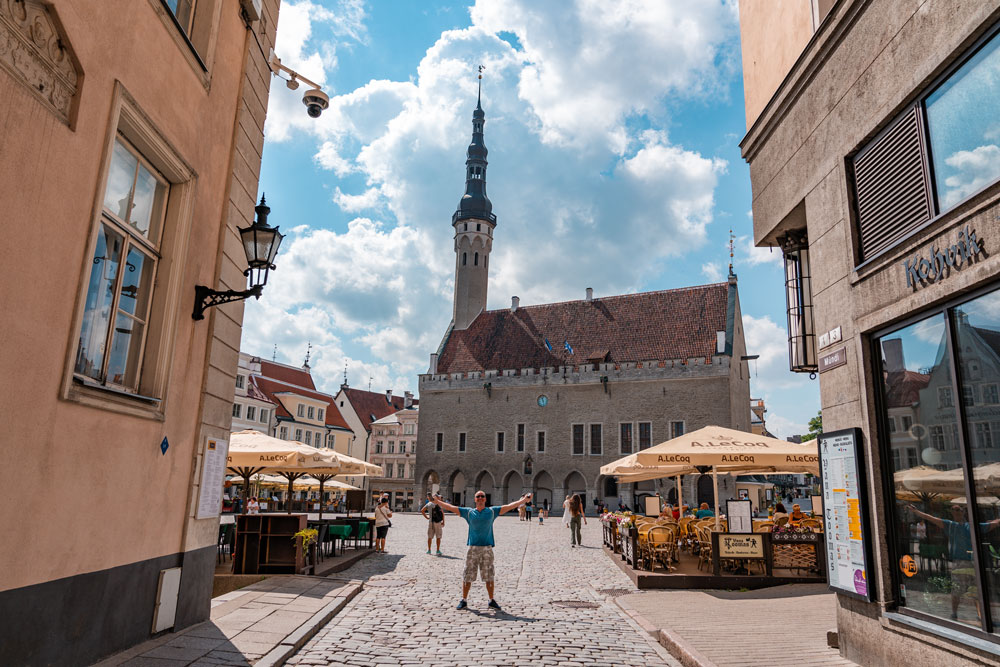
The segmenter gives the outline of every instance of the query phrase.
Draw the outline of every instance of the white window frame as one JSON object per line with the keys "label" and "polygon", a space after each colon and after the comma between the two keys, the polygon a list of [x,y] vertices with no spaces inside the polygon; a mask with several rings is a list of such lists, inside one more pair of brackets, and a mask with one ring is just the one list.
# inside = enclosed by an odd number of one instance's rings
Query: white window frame
{"label": "white window frame", "polygon": [[312,436],[313,432],[308,430],[306,430],[304,436],[305,434],[305,444],[311,446],[312,444]]}
{"label": "white window frame", "polygon": [[246,376],[242,374],[237,374],[236,379],[236,389],[244,389],[245,387]]}
{"label": "white window frame", "polygon": [[318,408],[317,415],[317,420],[322,422],[324,419],[324,408]]}
{"label": "white window frame", "polygon": [[[572,456],[585,456],[587,449],[587,423],[576,422],[570,424],[570,452]],[[581,452],[577,454],[574,450],[575,446],[575,436],[574,431],[578,425],[581,429],[582,434],[581,439]]]}
{"label": "white window frame", "polygon": [[305,407],[304,405],[300,403],[297,407],[297,417],[302,418],[305,416]]}
{"label": "white window frame", "polygon": [[288,439],[288,427],[286,426],[281,426],[279,429],[279,439],[286,440]]}
{"label": "white window frame", "polygon": [[242,411],[242,405],[239,403],[233,403],[233,410],[232,415],[234,419],[241,419]]}
{"label": "white window frame", "polygon": [[[586,450],[587,455],[592,456],[603,456],[604,435],[603,430],[603,422],[593,422],[588,424],[586,432],[587,445]],[[601,436],[600,451],[594,454],[592,441],[593,435],[593,428],[596,426],[600,427]]]}
{"label": "white window frame", "polygon": [[313,406],[308,406],[307,409],[307,418],[311,420],[312,420],[316,419],[315,414],[315,407]]}
{"label": "white window frame", "polygon": [[297,428],[296,430],[295,428],[295,435],[294,440],[300,442],[302,441],[302,430],[301,428]]}
{"label": "white window frame", "polygon": [[268,423],[270,415],[270,410],[265,408],[260,408],[260,416],[259,418],[261,423]]}

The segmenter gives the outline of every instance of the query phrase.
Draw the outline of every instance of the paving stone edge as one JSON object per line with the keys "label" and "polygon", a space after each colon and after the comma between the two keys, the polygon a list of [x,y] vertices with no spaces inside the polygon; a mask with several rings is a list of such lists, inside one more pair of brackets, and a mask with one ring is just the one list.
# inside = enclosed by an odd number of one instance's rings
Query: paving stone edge
{"label": "paving stone edge", "polygon": [[363,590],[363,582],[349,584],[351,589],[347,594],[328,604],[290,634],[273,649],[258,661],[254,663],[254,667],[280,667],[314,636],[325,625]]}
{"label": "paving stone edge", "polygon": [[685,667],[718,667],[715,663],[704,656],[688,642],[678,635],[662,628],[658,628],[630,605],[627,599],[615,598],[615,604],[644,631],[648,633],[676,659]]}

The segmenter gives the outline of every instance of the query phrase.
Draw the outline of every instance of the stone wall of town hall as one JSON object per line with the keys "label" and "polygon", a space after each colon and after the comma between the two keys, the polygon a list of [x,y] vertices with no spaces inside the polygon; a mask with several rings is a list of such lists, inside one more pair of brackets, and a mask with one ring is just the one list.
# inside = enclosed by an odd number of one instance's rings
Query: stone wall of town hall
{"label": "stone wall of town hall", "polygon": [[[617,504],[618,496],[607,495],[599,467],[620,458],[619,423],[633,422],[633,452],[638,448],[637,422],[651,422],[651,445],[669,439],[671,421],[682,421],[687,432],[710,424],[749,429],[749,414],[744,400],[741,411],[733,411],[733,403],[748,390],[745,368],[742,381],[730,380],[730,356],[718,355],[708,359],[620,364],[620,370],[576,372],[571,369],[543,369],[528,375],[465,374],[463,378],[425,375],[421,377],[421,425],[418,437],[417,486],[424,493],[437,481],[443,497],[452,501],[455,492],[466,492],[460,501],[470,503],[472,489],[484,489],[495,504],[516,499],[524,491],[535,491],[538,505],[547,497],[553,506],[560,507],[566,493],[584,491],[588,507],[592,507],[595,496]],[[603,424],[602,454],[591,455],[590,424]],[[572,424],[584,424],[584,455],[572,454]],[[634,503],[631,485],[622,485],[617,492],[628,505]],[[525,424],[525,451],[517,451],[517,424]],[[545,432],[545,452],[537,452],[537,431]],[[684,490],[685,501],[693,498],[694,478]],[[504,433],[504,452],[497,452],[497,432]],[[459,433],[466,433],[466,452],[459,452]],[[720,494],[730,491],[727,478],[720,478]],[[732,415],[745,413],[745,423],[733,424]],[[443,451],[436,451],[438,433],[442,435]],[[525,459],[531,457],[530,474],[526,474]],[[547,405],[539,406],[539,396],[547,397]],[[599,377],[608,376],[606,389]]]}

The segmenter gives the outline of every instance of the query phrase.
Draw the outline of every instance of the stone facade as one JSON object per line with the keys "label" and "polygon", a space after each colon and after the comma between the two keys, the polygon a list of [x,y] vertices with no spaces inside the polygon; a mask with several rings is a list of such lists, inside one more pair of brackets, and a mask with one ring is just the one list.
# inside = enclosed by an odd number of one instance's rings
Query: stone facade
{"label": "stone facade", "polygon": [[369,462],[382,467],[385,473],[385,477],[373,477],[369,480],[373,502],[383,493],[390,493],[390,506],[395,511],[414,511],[422,505],[421,498],[415,498],[414,477],[416,466],[416,456],[419,410],[411,407],[397,412],[372,423],[372,444],[369,455]]}
{"label": "stone facade", "polygon": [[[861,427],[871,513],[865,532],[872,544],[871,579],[875,595],[871,604],[838,594],[838,625],[841,654],[863,665],[998,664],[1000,645],[947,620],[909,616],[900,591],[914,583],[901,577],[897,554],[887,537],[894,528],[893,457],[898,468],[916,464],[924,445],[906,434],[890,435],[887,421],[913,415],[909,408],[889,404],[888,417],[881,415],[881,377],[893,362],[880,360],[874,344],[883,331],[975,290],[997,287],[1000,259],[994,248],[1000,235],[1000,187],[989,177],[969,197],[896,238],[881,252],[863,262],[859,256],[860,234],[848,165],[853,156],[931,89],[936,79],[969,53],[968,48],[996,27],[1000,1],[954,2],[947,0],[858,0],[835,3],[795,61],[776,78],[783,81],[757,117],[748,118],[749,132],[740,144],[751,171],[754,231],[757,245],[778,245],[778,237],[791,230],[806,231],[813,269],[812,284],[815,330],[820,333],[839,328],[841,340],[818,351],[820,356],[843,347],[846,363],[819,374],[823,424],[825,431]],[[932,249],[949,247],[966,227],[976,231],[988,253],[937,280],[909,281],[904,262],[933,254]],[[744,44],[783,39],[770,28],[765,40],[744,37]]]}

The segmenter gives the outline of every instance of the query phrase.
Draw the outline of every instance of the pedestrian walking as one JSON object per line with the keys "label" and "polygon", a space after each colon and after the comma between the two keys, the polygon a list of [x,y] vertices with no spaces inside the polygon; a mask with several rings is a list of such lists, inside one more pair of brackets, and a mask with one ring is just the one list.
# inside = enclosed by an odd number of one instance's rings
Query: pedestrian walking
{"label": "pedestrian walking", "polygon": [[570,499],[569,508],[571,516],[570,520],[571,536],[571,547],[582,546],[581,523],[586,524],[586,521],[583,503],[579,495],[575,495]]}
{"label": "pedestrian walking", "polygon": [[388,498],[382,497],[378,505],[375,510],[375,522],[376,532],[375,549],[376,553],[385,553],[385,543],[388,530],[391,526],[391,518],[393,514],[389,508],[389,503]]}
{"label": "pedestrian walking", "polygon": [[463,577],[462,596],[457,608],[461,610],[467,608],[467,597],[472,583],[477,579],[477,572],[484,582],[489,596],[489,607],[498,611],[502,610],[494,596],[495,577],[493,548],[495,544],[493,532],[493,523],[500,515],[523,506],[531,500],[531,493],[527,493],[518,500],[502,506],[486,507],[486,493],[480,489],[474,494],[475,508],[460,507],[447,503],[438,495],[433,496],[433,502],[442,509],[460,515],[468,524],[468,549]]}
{"label": "pedestrian walking", "polygon": [[564,500],[563,505],[563,523],[566,528],[570,528],[570,513],[569,506],[570,508],[571,497],[567,496]]}
{"label": "pedestrian walking", "polygon": [[532,520],[532,505],[530,501],[524,505],[525,512],[527,520],[530,521]]}
{"label": "pedestrian walking", "polygon": [[428,520],[427,543],[427,554],[431,554],[432,540],[436,538],[437,546],[436,555],[442,555],[441,548],[441,543],[445,519],[443,510],[433,502],[431,493],[427,493],[427,502],[421,510],[421,514]]}

